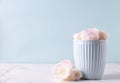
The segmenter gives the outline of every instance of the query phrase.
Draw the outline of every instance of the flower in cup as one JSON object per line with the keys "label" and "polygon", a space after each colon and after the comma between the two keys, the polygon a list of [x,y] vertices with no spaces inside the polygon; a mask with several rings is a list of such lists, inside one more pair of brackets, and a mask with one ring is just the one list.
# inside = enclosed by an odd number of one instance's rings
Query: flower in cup
{"label": "flower in cup", "polygon": [[99,30],[95,28],[91,28],[93,29],[86,29],[82,31],[81,32],[81,39],[84,40],[99,40]]}
{"label": "flower in cup", "polygon": [[103,40],[104,40],[108,38],[109,36],[110,35],[106,32],[102,31],[100,31],[100,38],[98,39]]}
{"label": "flower in cup", "polygon": [[89,29],[85,29],[80,32],[73,35],[74,40],[104,40],[108,39],[109,35],[108,33],[103,31],[96,28],[87,28]]}
{"label": "flower in cup", "polygon": [[81,33],[77,33],[73,35],[73,38],[76,40],[81,40]]}

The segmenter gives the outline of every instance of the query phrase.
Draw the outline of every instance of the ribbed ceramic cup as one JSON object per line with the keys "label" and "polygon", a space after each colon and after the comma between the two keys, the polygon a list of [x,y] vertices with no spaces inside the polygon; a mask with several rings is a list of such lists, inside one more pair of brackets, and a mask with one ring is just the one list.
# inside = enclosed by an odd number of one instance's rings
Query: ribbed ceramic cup
{"label": "ribbed ceramic cup", "polygon": [[74,40],[73,43],[73,52],[75,64],[76,68],[77,68],[83,73],[83,77],[84,79],[93,80],[97,80],[101,79],[104,71],[105,66],[106,50],[106,40],[81,40],[77,41],[79,40]]}

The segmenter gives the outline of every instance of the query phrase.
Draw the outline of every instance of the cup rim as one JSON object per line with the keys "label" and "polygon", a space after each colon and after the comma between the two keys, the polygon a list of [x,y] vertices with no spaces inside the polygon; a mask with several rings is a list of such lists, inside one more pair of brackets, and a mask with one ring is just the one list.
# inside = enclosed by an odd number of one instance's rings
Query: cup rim
{"label": "cup rim", "polygon": [[99,41],[103,42],[104,41],[108,41],[106,40],[74,40],[72,41],[81,42],[92,42],[92,41],[94,42],[97,41],[95,42]]}

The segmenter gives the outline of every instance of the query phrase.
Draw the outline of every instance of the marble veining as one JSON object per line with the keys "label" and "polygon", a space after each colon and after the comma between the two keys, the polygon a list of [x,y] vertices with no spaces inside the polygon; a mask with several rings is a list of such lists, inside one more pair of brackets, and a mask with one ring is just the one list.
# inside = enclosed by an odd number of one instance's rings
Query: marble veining
{"label": "marble veining", "polygon": [[[61,81],[55,81],[55,80],[50,71],[51,71],[50,69],[52,65],[50,64],[0,64],[0,83],[69,83],[69,82]],[[103,82],[114,83],[112,82],[120,83],[120,64],[107,64],[105,69],[103,79],[101,80],[80,80],[82,81],[81,82],[85,83],[83,82],[88,83],[97,83],[101,82],[105,83]],[[80,81],[73,81],[75,82],[70,82],[71,83],[79,83]]]}

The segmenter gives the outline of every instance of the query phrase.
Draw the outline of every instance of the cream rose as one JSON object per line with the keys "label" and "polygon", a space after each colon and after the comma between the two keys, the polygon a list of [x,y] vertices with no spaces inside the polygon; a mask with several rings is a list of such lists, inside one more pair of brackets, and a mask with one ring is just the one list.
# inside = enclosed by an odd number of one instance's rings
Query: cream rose
{"label": "cream rose", "polygon": [[109,34],[108,33],[103,31],[96,28],[87,28],[89,29],[85,29],[80,32],[73,35],[74,40],[104,40],[108,39],[109,35],[108,37]]}
{"label": "cream rose", "polygon": [[52,67],[52,71],[55,76],[60,79],[67,80],[79,80],[82,76],[82,74],[79,70],[75,69],[75,68],[71,62],[69,61],[71,60],[64,60],[62,61],[57,64],[56,64]]}
{"label": "cream rose", "polygon": [[71,77],[73,81],[74,79],[75,81],[79,80],[83,77],[82,73],[78,70],[76,69],[72,69]]}
{"label": "cream rose", "polygon": [[99,30],[95,28],[91,28],[93,29],[86,29],[82,31],[81,32],[81,40],[99,40],[99,34],[100,36],[99,31]]}
{"label": "cream rose", "polygon": [[73,66],[69,60],[64,60],[60,62],[59,63],[54,65],[52,69],[53,73],[57,78],[64,79],[68,78],[70,76]]}

